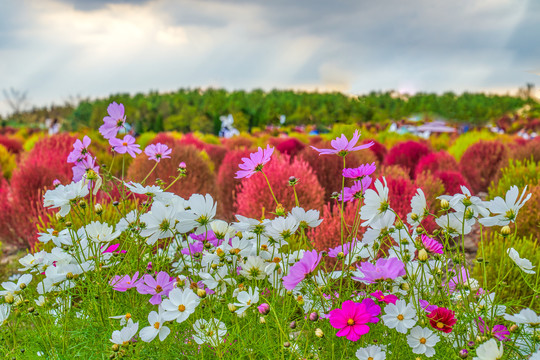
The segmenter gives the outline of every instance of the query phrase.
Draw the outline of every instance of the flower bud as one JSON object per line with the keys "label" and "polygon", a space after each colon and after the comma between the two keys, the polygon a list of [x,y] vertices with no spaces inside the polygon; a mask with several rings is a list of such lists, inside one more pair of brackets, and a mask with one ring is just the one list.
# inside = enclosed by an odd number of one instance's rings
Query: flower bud
{"label": "flower bud", "polygon": [[296,321],[292,321],[289,325],[289,326],[291,329],[295,329],[296,327]]}
{"label": "flower bud", "polygon": [[475,347],[475,342],[473,341],[469,341],[467,344],[468,347],[472,349],[473,348]]}
{"label": "flower bud", "polygon": [[445,211],[449,209],[450,207],[450,205],[448,201],[449,200],[443,199],[440,201],[440,205],[443,211],[444,209]]}
{"label": "flower bud", "polygon": [[72,226],[72,222],[70,221],[66,221],[65,223],[66,227],[70,228]]}
{"label": "flower bud", "polygon": [[291,346],[290,342],[286,342],[282,345],[286,348],[289,348]]}
{"label": "flower bud", "polygon": [[102,205],[98,203],[99,204],[95,204],[94,209],[97,215],[101,215],[103,213],[103,209]]}
{"label": "flower bud", "polygon": [[304,305],[304,300],[302,295],[298,295],[296,299],[299,305],[302,305],[300,306]]}
{"label": "flower bud", "polygon": [[501,234],[505,237],[511,234],[512,230],[511,229],[508,225],[506,225],[501,228]]}
{"label": "flower bud", "polygon": [[459,352],[459,357],[462,359],[466,359],[468,356],[468,352],[469,354],[468,350],[464,349],[461,349]]}
{"label": "flower bud", "polygon": [[297,184],[298,183],[298,179],[296,177],[292,176],[291,176],[288,181],[288,185],[291,186],[293,186]]}
{"label": "flower bud", "polygon": [[258,310],[260,314],[265,315],[267,315],[268,314],[270,310],[270,306],[266,303],[263,303],[257,307]]}
{"label": "flower bud", "polygon": [[29,307],[28,310],[29,313],[33,313],[35,310],[35,308],[33,307]]}
{"label": "flower bud", "polygon": [[419,218],[419,216],[415,213],[411,213],[411,219],[416,222]]}
{"label": "flower bud", "polygon": [[324,337],[324,333],[322,329],[318,328],[316,329],[315,330],[315,335],[320,338]]}
{"label": "flower bud", "polygon": [[87,203],[86,200],[83,199],[79,201],[78,206],[83,209],[85,209],[87,207]]}
{"label": "flower bud", "polygon": [[319,316],[317,312],[314,312],[310,313],[309,317],[310,321],[314,321],[313,322],[318,320],[319,318]]}
{"label": "flower bud", "polygon": [[517,325],[516,324],[512,324],[509,329],[510,332],[514,332],[518,330],[519,329]]}
{"label": "flower bud", "polygon": [[230,303],[229,302],[228,307],[228,308],[230,312],[234,312],[238,309],[237,308],[234,304]]}
{"label": "flower bud", "polygon": [[197,296],[199,296],[201,298],[205,298],[207,294],[205,290],[203,289],[197,289]]}
{"label": "flower bud", "polygon": [[345,255],[344,252],[339,252],[337,255],[337,259],[340,260],[344,259]]}
{"label": "flower bud", "polygon": [[282,204],[278,204],[276,207],[275,214],[278,216],[283,216],[287,215],[285,213],[285,209]]}
{"label": "flower bud", "polygon": [[265,318],[264,317],[260,317],[259,320],[259,321],[261,324],[265,324],[266,322]]}
{"label": "flower bud", "polygon": [[9,293],[4,296],[4,298],[6,303],[11,304],[14,302],[14,298],[13,294]]}
{"label": "flower bud", "polygon": [[331,195],[331,199],[338,199],[339,195],[339,193],[337,192],[333,192]]}
{"label": "flower bud", "polygon": [[112,349],[114,352],[118,352],[119,350],[119,346],[118,344],[114,344],[112,345]]}
{"label": "flower bud", "polygon": [[426,250],[424,249],[420,249],[418,253],[418,260],[419,260],[423,262],[427,260],[428,258],[428,254]]}
{"label": "flower bud", "polygon": [[59,179],[55,179],[53,182],[53,185],[55,188],[59,186],[60,184],[61,186],[61,183]]}

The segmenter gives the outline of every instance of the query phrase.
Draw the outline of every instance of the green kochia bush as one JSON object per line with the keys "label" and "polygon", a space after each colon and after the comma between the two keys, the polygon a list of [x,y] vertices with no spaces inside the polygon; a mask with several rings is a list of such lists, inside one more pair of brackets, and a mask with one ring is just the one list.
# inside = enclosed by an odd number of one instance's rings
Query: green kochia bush
{"label": "green kochia bush", "polygon": [[502,168],[500,178],[496,181],[492,182],[488,190],[489,198],[492,199],[497,196],[502,196],[509,190],[511,186],[515,185],[521,188],[527,185],[536,185],[540,180],[540,164],[536,162],[529,160],[520,161],[511,159],[506,167]]}
{"label": "green kochia bush", "polygon": [[[533,285],[539,281],[536,278],[540,275],[535,267],[536,275],[523,274],[508,256],[506,251],[510,248],[514,248],[519,254],[526,254],[526,257],[534,264],[540,264],[540,241],[532,236],[518,237],[511,236],[505,237],[498,233],[492,233],[490,237],[479,244],[475,265],[473,269],[472,276],[478,280],[482,288],[493,289],[500,298],[509,305],[515,308],[531,307],[538,312],[540,309],[540,299],[527,284]],[[502,283],[498,280],[504,278]]]}

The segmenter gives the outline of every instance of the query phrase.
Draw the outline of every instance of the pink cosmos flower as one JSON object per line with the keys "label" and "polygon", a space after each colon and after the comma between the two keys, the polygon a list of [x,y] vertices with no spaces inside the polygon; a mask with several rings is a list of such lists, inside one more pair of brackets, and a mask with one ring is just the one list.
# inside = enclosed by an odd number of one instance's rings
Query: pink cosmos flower
{"label": "pink cosmos flower", "polygon": [[74,150],[68,155],[67,162],[70,163],[75,163],[84,159],[88,153],[89,153],[88,148],[91,142],[91,140],[88,136],[84,136],[82,143],[81,140],[77,139],[73,145]]}
{"label": "pink cosmos flower", "polygon": [[365,276],[361,278],[359,277],[353,277],[354,280],[361,281],[370,284],[377,282],[379,280],[394,279],[400,276],[404,276],[406,274],[405,270],[405,266],[403,262],[396,258],[381,258],[376,261],[376,265],[368,262],[362,262],[358,267],[359,271]]}
{"label": "pink cosmos flower", "polygon": [[73,175],[73,181],[77,182],[81,180],[88,171],[92,170],[98,174],[100,167],[96,163],[96,158],[94,158],[88,153],[83,160],[76,163],[76,166],[72,167]]}
{"label": "pink cosmos flower", "polygon": [[306,251],[303,256],[303,258],[297,262],[289,269],[289,273],[282,278],[284,287],[288,290],[293,290],[301,281],[305,279],[306,275],[310,273],[315,270],[321,260],[322,256],[321,254],[318,254],[316,250],[309,251],[311,252]]}
{"label": "pink cosmos flower", "polygon": [[420,299],[419,302],[419,303],[421,307],[425,312],[430,313],[438,308],[439,307],[435,305],[431,305],[428,301]]}
{"label": "pink cosmos flower", "polygon": [[[469,273],[467,269],[463,267],[461,270],[461,273],[451,278],[448,282],[448,286],[450,293],[453,293],[456,289],[457,286],[461,286],[468,282],[470,277]],[[444,287],[446,287],[446,284],[443,284]]]}
{"label": "pink cosmos flower", "polygon": [[149,274],[144,275],[143,279],[144,283],[139,283],[137,286],[137,291],[142,294],[151,294],[153,295],[149,302],[154,305],[161,304],[162,300],[162,296],[168,296],[169,292],[174,288],[175,278],[172,278],[165,272],[162,271],[157,274],[156,280]]}
{"label": "pink cosmos flower", "polygon": [[500,341],[505,341],[509,340],[509,337],[510,333],[507,328],[503,325],[494,325],[492,329],[489,328],[481,317],[479,317],[479,321],[477,321],[477,324],[481,333],[487,335],[491,334],[493,337]]}
{"label": "pink cosmos flower", "polygon": [[203,242],[206,240],[214,246],[220,246],[224,239],[218,239],[215,234],[212,230],[210,230],[205,233],[203,233],[198,235],[194,234],[189,234],[190,238]]}
{"label": "pink cosmos flower", "polygon": [[370,329],[367,323],[373,323],[379,320],[376,316],[380,313],[380,307],[371,305],[368,308],[367,303],[356,303],[350,300],[348,300],[343,303],[341,308],[331,310],[329,314],[329,320],[331,325],[335,328],[340,330],[335,335],[339,337],[345,336],[349,341],[357,341],[364,335],[368,333]]}
{"label": "pink cosmos flower", "polygon": [[[119,248],[120,244],[119,243],[108,246],[105,250],[102,251],[103,254],[108,253],[115,253],[113,252],[121,253],[125,253],[128,251],[124,250],[116,250]],[[99,249],[102,249],[106,246],[104,245]]]}
{"label": "pink cosmos flower", "polygon": [[393,294],[384,295],[384,294],[381,290],[377,290],[376,292],[369,294],[374,297],[379,301],[381,302],[385,302],[387,304],[391,303],[395,305],[398,299],[398,297]]}
{"label": "pink cosmos flower", "polygon": [[138,279],[139,273],[138,271],[131,277],[128,275],[121,276],[117,275],[112,278],[109,282],[110,285],[114,287],[112,288],[117,291],[124,292],[131,288],[137,287],[141,282],[142,284],[143,279]]}
{"label": "pink cosmos flower", "polygon": [[100,134],[106,139],[110,139],[116,137],[118,131],[125,127],[126,118],[124,114],[124,108],[123,104],[118,104],[114,102],[107,107],[108,116],[103,118],[104,123],[99,129]]}
{"label": "pink cosmos flower", "polygon": [[351,178],[357,180],[361,180],[361,179],[374,173],[376,169],[375,161],[371,164],[364,164],[357,168],[346,168],[342,170],[342,173],[343,177],[347,178]]}
{"label": "pink cosmos flower", "polygon": [[144,152],[149,158],[149,160],[153,160],[159,163],[161,159],[170,158],[169,154],[170,155],[172,151],[167,145],[159,143],[155,144],[148,145],[145,149]]}
{"label": "pink cosmos flower", "polygon": [[351,242],[344,243],[343,245],[338,245],[337,247],[329,249],[328,252],[328,256],[334,258],[336,258],[339,254],[341,251],[343,254],[343,256],[346,256],[351,250],[354,246],[356,241],[356,239]]}
{"label": "pink cosmos flower", "polygon": [[328,154],[336,154],[340,156],[346,156],[349,152],[369,148],[375,143],[373,142],[358,146],[355,146],[357,143],[360,137],[358,130],[356,130],[351,140],[347,140],[344,134],[337,138],[331,141],[331,145],[334,149],[319,149],[313,146],[310,147],[319,152],[319,155]]}
{"label": "pink cosmos flower", "polygon": [[426,250],[431,253],[442,254],[444,253],[443,246],[443,245],[434,239],[429,237],[422,233],[421,238],[422,242]]}
{"label": "pink cosmos flower", "polygon": [[196,242],[188,245],[188,248],[183,248],[181,249],[181,253],[185,255],[193,255],[197,253],[202,253],[202,252],[204,249],[204,244],[201,242]]}
{"label": "pink cosmos flower", "polygon": [[269,314],[270,308],[269,304],[265,303],[263,303],[257,307],[258,310],[260,314],[265,315]]}
{"label": "pink cosmos flower", "polygon": [[262,171],[264,165],[270,161],[274,148],[267,145],[267,148],[263,150],[260,146],[257,152],[251,153],[249,158],[242,158],[243,163],[238,165],[240,169],[236,174],[236,179],[244,178],[248,178],[257,172]]}
{"label": "pink cosmos flower", "polygon": [[135,144],[135,138],[130,135],[125,135],[123,140],[115,138],[110,138],[109,141],[110,144],[114,149],[117,153],[122,154],[127,153],[135,159],[136,155],[142,152],[140,149],[140,145]]}
{"label": "pink cosmos flower", "polygon": [[[372,181],[371,177],[367,176],[358,181],[355,181],[352,187],[344,187],[343,191],[343,195],[344,201],[352,201],[356,199],[360,199],[365,192],[370,186]],[[342,197],[340,192],[337,200],[341,201]]]}

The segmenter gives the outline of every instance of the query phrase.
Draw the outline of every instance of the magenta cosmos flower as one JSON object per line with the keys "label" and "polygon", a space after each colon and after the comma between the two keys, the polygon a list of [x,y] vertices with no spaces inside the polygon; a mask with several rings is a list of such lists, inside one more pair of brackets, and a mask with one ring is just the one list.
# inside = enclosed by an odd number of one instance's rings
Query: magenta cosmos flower
{"label": "magenta cosmos flower", "polygon": [[151,275],[147,274],[143,277],[144,283],[139,283],[137,287],[137,291],[142,294],[151,294],[153,295],[149,302],[154,305],[161,304],[162,300],[162,296],[168,296],[169,292],[174,288],[175,278],[172,278],[165,272],[162,271],[157,274],[156,280]]}
{"label": "magenta cosmos flower", "polygon": [[289,270],[289,274],[282,278],[284,287],[288,290],[293,290],[301,281],[305,279],[306,275],[312,272],[317,266],[321,260],[322,255],[318,254],[316,250],[309,251],[311,252],[306,251],[304,254],[302,259],[294,264]]}
{"label": "magenta cosmos flower", "polygon": [[442,254],[444,253],[443,249],[443,245],[434,239],[429,237],[422,233],[421,238],[422,242],[426,250],[431,253]]}
{"label": "magenta cosmos flower", "polygon": [[155,144],[148,145],[145,149],[144,152],[149,158],[149,160],[153,160],[159,163],[161,159],[170,158],[169,154],[170,155],[172,151],[167,145],[159,143]]}
{"label": "magenta cosmos flower", "polygon": [[[343,187],[343,197],[344,201],[352,201],[356,199],[360,199],[371,184],[372,180],[370,176],[366,176],[359,181],[355,181],[352,187]],[[340,201],[342,200],[342,196],[341,192],[338,196],[338,200]]]}
{"label": "magenta cosmos flower", "polygon": [[359,271],[365,276],[363,277],[353,277],[354,280],[361,281],[370,284],[374,283],[380,280],[393,279],[406,274],[405,270],[405,266],[403,262],[396,258],[392,257],[393,258],[381,258],[377,260],[376,265],[369,262],[362,262],[358,267]]}
{"label": "magenta cosmos flower", "polygon": [[396,301],[397,303],[398,298],[396,295],[392,294],[384,295],[384,294],[381,290],[377,290],[376,292],[369,294],[374,297],[380,302],[384,302],[387,304],[391,303],[395,305]]}
{"label": "magenta cosmos flower", "polygon": [[330,248],[328,251],[328,256],[334,258],[338,257],[339,253],[343,253],[343,256],[346,256],[356,244],[356,240],[355,238],[352,242],[348,242],[338,246],[334,248]]}
{"label": "magenta cosmos flower", "polygon": [[244,178],[248,178],[257,172],[262,171],[264,165],[270,161],[274,150],[268,144],[266,150],[259,147],[257,152],[251,153],[249,158],[242,158],[243,163],[238,165],[240,169],[236,174],[236,179]]}
{"label": "magenta cosmos flower", "polygon": [[489,328],[481,317],[479,317],[479,321],[477,321],[477,324],[481,333],[485,335],[490,335],[490,334],[495,338],[500,341],[505,341],[509,339],[510,332],[508,330],[504,325],[494,325],[492,329]]}
{"label": "magenta cosmos flower", "polygon": [[138,279],[139,273],[138,271],[131,277],[128,275],[121,276],[117,275],[112,278],[109,282],[110,285],[114,287],[112,288],[117,291],[124,292],[131,288],[136,287],[143,282],[143,279]]}
{"label": "magenta cosmos flower", "polygon": [[107,107],[108,116],[103,118],[104,123],[99,129],[100,134],[106,139],[110,139],[116,137],[118,131],[125,127],[126,118],[124,114],[124,108],[123,104],[118,104],[114,102]]}
{"label": "magenta cosmos flower", "polygon": [[81,161],[77,162],[73,168],[72,166],[73,176],[73,181],[77,182],[81,180],[88,171],[93,170],[97,174],[99,174],[99,167],[96,163],[96,158],[93,158],[91,155],[87,154],[85,158]]}
{"label": "magenta cosmos flower", "polygon": [[[330,324],[335,328],[340,330],[336,334],[336,336],[341,337],[345,336],[349,341],[358,341],[361,337],[369,332],[370,328],[366,323],[375,323],[380,320],[376,317],[380,312],[380,307],[376,304],[363,301],[362,303],[356,303],[350,300],[346,300],[342,305],[342,309],[334,309],[330,311],[329,316]],[[366,298],[372,302],[374,301]]]}
{"label": "magenta cosmos flower", "polygon": [[125,135],[123,139],[111,138],[109,142],[116,152],[120,154],[124,154],[127,153],[135,159],[136,155],[142,152],[139,147],[141,146],[135,143],[135,138],[130,135]]}
{"label": "magenta cosmos flower", "polygon": [[85,158],[87,154],[89,154],[88,148],[91,142],[91,140],[88,136],[84,136],[83,140],[82,141],[78,139],[77,139],[73,145],[74,150],[68,155],[67,162],[70,163],[75,163],[81,161]]}
{"label": "magenta cosmos flower", "polygon": [[356,130],[351,140],[347,140],[344,134],[337,138],[331,141],[331,145],[334,149],[319,149],[313,146],[310,147],[319,152],[319,155],[328,154],[336,154],[340,156],[346,156],[350,152],[368,148],[372,146],[375,142],[371,142],[363,145],[357,146],[356,145],[360,137],[360,133]]}
{"label": "magenta cosmos flower", "polygon": [[357,168],[346,168],[342,170],[342,175],[346,178],[350,178],[356,180],[361,180],[361,179],[374,173],[376,169],[375,161],[371,164],[364,164]]}

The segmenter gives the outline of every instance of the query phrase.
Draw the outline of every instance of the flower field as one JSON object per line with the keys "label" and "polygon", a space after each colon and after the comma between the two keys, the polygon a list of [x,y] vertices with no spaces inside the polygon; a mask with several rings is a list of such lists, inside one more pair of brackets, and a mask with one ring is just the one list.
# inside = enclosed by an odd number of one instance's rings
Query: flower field
{"label": "flower field", "polygon": [[114,101],[101,109],[100,125],[52,136],[26,129],[3,128],[0,138],[0,238],[3,254],[0,294],[0,353],[7,359],[346,359],[372,360],[397,359],[540,359],[540,215],[540,140],[481,130],[420,137],[367,125],[334,124],[327,133],[311,134],[307,126],[272,126],[226,138],[195,132],[143,132],[135,137],[128,130],[125,106]]}

